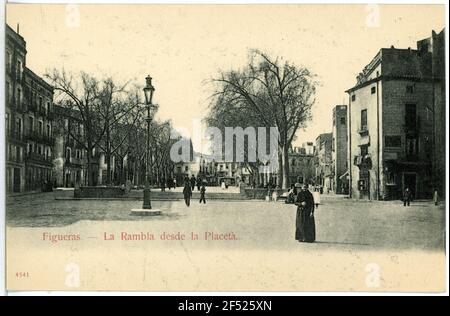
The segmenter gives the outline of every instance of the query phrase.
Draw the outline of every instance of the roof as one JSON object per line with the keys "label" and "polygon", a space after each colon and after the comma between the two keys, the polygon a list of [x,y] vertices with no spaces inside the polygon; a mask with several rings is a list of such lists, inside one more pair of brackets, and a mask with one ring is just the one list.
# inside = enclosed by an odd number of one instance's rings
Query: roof
{"label": "roof", "polygon": [[43,78],[39,76],[30,69],[31,68],[25,67],[24,72],[25,76],[27,76],[31,77],[32,80],[36,81],[40,84],[42,85],[49,90],[51,90],[53,93],[53,86],[46,82]]}

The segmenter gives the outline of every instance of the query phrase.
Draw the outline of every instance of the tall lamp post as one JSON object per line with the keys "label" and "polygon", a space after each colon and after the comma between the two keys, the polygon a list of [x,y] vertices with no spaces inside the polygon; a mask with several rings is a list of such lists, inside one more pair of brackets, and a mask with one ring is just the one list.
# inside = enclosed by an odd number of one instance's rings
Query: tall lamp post
{"label": "tall lamp post", "polygon": [[152,100],[155,89],[152,84],[152,79],[149,75],[145,78],[146,80],[146,85],[143,90],[145,95],[145,103],[147,111],[146,121],[147,123],[146,156],[147,156],[146,164],[145,177],[145,187],[143,193],[143,204],[142,209],[131,209],[132,214],[137,215],[157,215],[161,214],[161,210],[152,209],[150,194],[151,196],[150,183],[151,162],[150,139],[151,110],[155,108],[152,102]]}
{"label": "tall lamp post", "polygon": [[143,90],[145,95],[147,114],[146,120],[147,124],[146,154],[147,158],[146,162],[145,183],[143,203],[143,209],[152,209],[151,205],[149,175],[149,172],[151,172],[151,167],[150,144],[150,134],[151,114],[151,110],[153,107],[152,100],[155,89],[152,84],[152,78],[149,74],[146,78],[146,85]]}

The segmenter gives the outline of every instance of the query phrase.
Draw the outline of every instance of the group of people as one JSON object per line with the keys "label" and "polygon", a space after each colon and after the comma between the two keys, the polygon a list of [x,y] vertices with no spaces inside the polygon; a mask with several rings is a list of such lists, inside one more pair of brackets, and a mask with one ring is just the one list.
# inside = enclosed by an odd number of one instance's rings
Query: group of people
{"label": "group of people", "polygon": [[197,189],[200,193],[200,196],[199,203],[203,203],[206,204],[205,194],[206,192],[206,188],[205,184],[199,176],[197,180],[193,174],[190,179],[186,176],[184,183],[183,194],[186,206],[190,207],[190,201],[192,197],[192,193],[194,190],[196,185],[197,185]]}
{"label": "group of people", "polygon": [[160,181],[160,187],[162,192],[165,192],[166,187],[170,190],[171,188],[175,189],[177,185],[176,179],[174,178],[169,177],[167,180],[164,178],[163,177]]}

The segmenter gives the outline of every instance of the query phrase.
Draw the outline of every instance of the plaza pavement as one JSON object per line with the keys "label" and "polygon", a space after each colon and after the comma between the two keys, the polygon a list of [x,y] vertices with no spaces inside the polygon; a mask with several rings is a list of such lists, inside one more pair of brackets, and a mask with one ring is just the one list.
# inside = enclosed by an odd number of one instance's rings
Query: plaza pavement
{"label": "plaza pavement", "polygon": [[[254,201],[207,201],[206,206],[194,200],[188,209],[182,201],[153,202],[154,208],[162,209],[164,214],[157,217],[130,216],[130,210],[141,205],[141,201],[55,201],[53,192],[7,199],[7,251],[9,288],[16,289],[25,287],[38,288],[45,283],[47,289],[69,289],[65,283],[67,263],[76,263],[84,273],[80,286],[74,289],[173,290],[357,290],[413,290],[438,291],[443,288],[445,257],[445,209],[443,204],[436,207],[429,201],[413,202],[410,207],[404,207],[400,201],[379,202],[355,201],[338,196],[322,195],[322,203],[316,211],[317,242],[313,244],[298,243],[294,239],[296,206],[276,202]],[[57,235],[78,234],[81,240],[54,242],[42,239],[44,233]],[[120,240],[121,233],[138,235],[142,232],[154,234],[155,240]],[[33,270],[34,282],[15,279],[13,271]],[[185,240],[160,240],[161,234],[185,235]],[[377,282],[368,282],[371,273],[379,269],[383,275]],[[203,240],[207,232],[228,240]],[[190,240],[192,231],[199,236],[199,240]],[[104,240],[113,234],[115,240]]]}

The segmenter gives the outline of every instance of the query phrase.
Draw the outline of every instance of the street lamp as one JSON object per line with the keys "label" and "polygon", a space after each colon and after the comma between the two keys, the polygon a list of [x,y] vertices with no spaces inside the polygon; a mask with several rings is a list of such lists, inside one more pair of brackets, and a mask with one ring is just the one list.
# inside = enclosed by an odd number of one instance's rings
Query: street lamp
{"label": "street lamp", "polygon": [[132,214],[139,215],[158,215],[162,212],[159,210],[152,209],[150,195],[151,195],[149,174],[151,171],[150,131],[151,117],[151,110],[155,108],[155,105],[153,105],[152,100],[155,89],[152,84],[152,79],[149,75],[145,78],[146,80],[146,85],[143,89],[145,97],[145,105],[147,110],[147,114],[146,119],[147,125],[146,154],[147,158],[146,162],[145,179],[145,187],[143,193],[143,204],[142,209],[132,209]]}
{"label": "street lamp", "polygon": [[152,79],[149,75],[145,78],[146,80],[146,85],[143,90],[144,91],[147,111],[147,118],[146,116],[147,127],[146,153],[147,158],[146,162],[145,183],[143,203],[143,209],[151,209],[150,189],[149,176],[149,172],[151,172],[151,168],[150,143],[150,133],[151,115],[150,117],[151,108],[153,107],[152,100],[155,89],[152,84]]}

